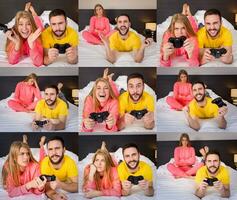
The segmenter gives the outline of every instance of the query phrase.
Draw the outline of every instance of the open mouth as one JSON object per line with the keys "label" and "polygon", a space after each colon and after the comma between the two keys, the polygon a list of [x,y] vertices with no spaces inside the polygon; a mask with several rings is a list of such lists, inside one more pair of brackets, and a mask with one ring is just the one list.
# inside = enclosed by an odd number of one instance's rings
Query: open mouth
{"label": "open mouth", "polygon": [[27,38],[29,35],[29,31],[21,31],[20,33],[23,38]]}

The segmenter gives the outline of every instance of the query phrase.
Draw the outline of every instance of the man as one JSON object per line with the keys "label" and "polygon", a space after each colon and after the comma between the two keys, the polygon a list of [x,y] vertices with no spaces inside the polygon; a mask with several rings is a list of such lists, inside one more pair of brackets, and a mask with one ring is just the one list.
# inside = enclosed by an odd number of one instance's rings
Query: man
{"label": "man", "polygon": [[47,156],[41,161],[40,166],[41,170],[41,174],[48,175],[55,175],[57,180],[53,181],[47,182],[46,187],[46,194],[50,199],[55,200],[66,200],[67,196],[63,193],[62,192],[58,192],[59,189],[62,190],[69,192],[78,192],[78,170],[75,161],[68,156],[64,154],[66,150],[64,144],[64,140],[60,137],[56,136],[48,140],[47,144],[47,148],[48,156]]}
{"label": "man", "polygon": [[49,18],[50,26],[43,31],[42,35],[42,39],[44,51],[44,64],[47,65],[51,64],[51,63],[55,62],[59,55],[59,49],[55,48],[54,44],[65,44],[67,43],[71,46],[67,48],[65,53],[67,60],[68,64],[76,64],[78,61],[78,49],[77,47],[79,42],[78,40],[78,36],[76,31],[70,27],[67,26],[67,19],[66,15],[64,11],[60,9],[54,9],[56,10],[51,11],[49,15]]}
{"label": "man", "polygon": [[[232,39],[232,35],[230,31],[222,25],[222,19],[220,11],[215,9],[210,9],[205,12],[204,17],[205,27],[201,28],[197,33],[199,46],[200,50],[200,54],[201,64],[204,64],[213,61],[217,59],[226,64],[230,64],[233,62],[232,47],[233,42]],[[216,58],[212,55],[210,49],[212,48],[224,48],[228,51],[219,58]]]}
{"label": "man", "polygon": [[[140,153],[138,148],[136,144],[131,143],[124,146],[122,150],[123,154],[124,161],[119,164],[118,169],[119,177],[122,184],[122,196],[126,196],[130,195],[133,191],[140,190],[138,191],[143,191],[146,196],[152,196],[154,195],[153,182],[153,178],[151,166],[150,166],[146,163],[142,161],[140,161]],[[135,183],[136,182],[132,181],[130,176],[137,177],[142,177],[139,181]]]}
{"label": "man", "polygon": [[58,97],[58,90],[57,86],[53,85],[49,86],[46,86],[44,92],[44,99],[41,99],[37,104],[35,108],[35,116],[32,125],[33,130],[37,130],[40,128],[42,128],[50,131],[55,130],[61,130],[65,129],[68,112],[67,105],[64,101],[59,98]]}
{"label": "man", "polygon": [[[201,167],[197,172],[195,179],[197,189],[196,190],[195,195],[199,197],[199,198],[203,198],[205,195],[208,187],[212,187],[216,189],[223,199],[224,198],[229,198],[230,196],[230,179],[228,171],[225,167],[220,165],[220,154],[217,152],[213,151],[209,151],[206,156],[205,161],[205,166]],[[213,180],[208,180],[210,178]],[[215,178],[217,179],[212,179]]]}
{"label": "man", "polygon": [[[142,121],[144,128],[149,129],[153,129],[154,127],[154,99],[151,95],[144,91],[144,79],[142,75],[138,73],[133,73],[128,76],[127,81],[127,91],[120,95],[119,98],[119,112],[120,116],[119,123],[118,125],[120,130],[124,128],[129,125],[133,124],[136,121]],[[141,119],[137,119],[134,115],[131,114],[131,111],[135,110],[136,111],[142,110],[144,109],[148,110],[147,111],[147,112]]]}
{"label": "man", "polygon": [[212,98],[206,96],[205,85],[203,82],[197,82],[193,84],[192,89],[193,96],[194,98],[184,110],[184,113],[188,121],[190,127],[196,130],[200,130],[200,126],[199,119],[214,118],[216,119],[219,128],[224,129],[226,128],[227,123],[224,117],[227,113],[227,107],[225,106],[219,108],[216,104],[212,103]]}
{"label": "man", "polygon": [[126,14],[120,14],[116,19],[117,25],[116,27],[117,31],[112,34],[108,39],[104,36],[101,35],[102,42],[103,42],[105,47],[106,53],[106,58],[109,62],[113,63],[117,61],[118,52],[132,52],[134,61],[139,63],[143,61],[145,48],[149,46],[151,44],[152,40],[151,38],[147,38],[142,43],[139,37],[136,33],[129,30],[130,26],[131,26],[130,17]]}

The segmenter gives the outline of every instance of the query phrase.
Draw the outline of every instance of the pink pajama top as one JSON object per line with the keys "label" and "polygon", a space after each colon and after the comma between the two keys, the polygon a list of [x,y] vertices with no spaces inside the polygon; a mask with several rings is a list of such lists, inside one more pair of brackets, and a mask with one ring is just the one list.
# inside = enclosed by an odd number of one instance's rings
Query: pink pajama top
{"label": "pink pajama top", "polygon": [[8,193],[9,197],[14,197],[32,193],[38,195],[42,194],[44,191],[45,190],[40,191],[40,190],[34,188],[34,189],[27,190],[25,184],[31,181],[36,177],[39,177],[40,175],[40,167],[38,163],[34,163],[32,162],[28,164],[28,165],[25,169],[25,171],[20,174],[20,186],[15,186],[13,179],[10,174],[7,176],[6,185],[6,189]]}
{"label": "pink pajama top", "polygon": [[104,17],[100,17],[92,16],[90,19],[90,23],[89,32],[93,33],[94,35],[98,35],[98,33],[94,31],[97,30],[99,31],[105,35],[107,35],[110,31],[110,27],[109,20],[108,18],[103,16]]}
{"label": "pink pajama top", "polygon": [[183,101],[191,101],[193,99],[192,90],[192,84],[190,83],[183,83],[178,81],[178,82],[175,83],[173,89],[173,95],[175,99]]}
{"label": "pink pajama top", "polygon": [[35,96],[38,100],[41,99],[41,95],[40,90],[35,87],[31,85],[28,85],[26,82],[22,81],[17,84],[15,91],[14,99],[18,101],[24,105],[29,105],[34,102]]}
{"label": "pink pajama top", "polygon": [[[110,171],[110,177],[112,180],[112,185],[111,187],[108,181],[105,177],[102,177],[100,183],[100,190],[103,194],[103,196],[121,196],[121,185],[117,170],[117,168],[116,167],[112,167]],[[95,181],[89,181],[84,185],[83,190],[86,191],[87,191],[91,189],[94,190],[96,190],[96,186]],[[90,169],[90,165],[87,165],[84,171],[84,176],[88,176]]]}
{"label": "pink pajama top", "polygon": [[174,160],[175,160],[174,164],[180,167],[185,166],[190,166],[194,165],[196,161],[195,152],[194,148],[192,147],[186,147],[178,146],[180,147],[176,147],[174,153]]}
{"label": "pink pajama top", "polygon": [[[30,48],[27,39],[24,39],[20,49],[21,50],[17,51],[15,49],[15,45],[11,40],[7,48],[6,52],[7,50],[8,62],[11,64],[17,64],[20,60],[22,56],[30,56],[31,59],[34,65],[38,67],[42,65],[43,65],[43,47],[39,38],[35,40],[33,44],[33,48],[31,50]],[[41,28],[42,31],[43,29],[43,25],[39,17],[35,15],[34,19],[37,26]]]}

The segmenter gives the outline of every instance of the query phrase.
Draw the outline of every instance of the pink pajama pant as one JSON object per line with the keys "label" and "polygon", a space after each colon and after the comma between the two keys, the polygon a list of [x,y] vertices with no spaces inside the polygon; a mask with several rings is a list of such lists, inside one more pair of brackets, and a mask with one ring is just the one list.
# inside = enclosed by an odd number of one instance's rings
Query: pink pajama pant
{"label": "pink pajama pant", "polygon": [[183,100],[179,99],[179,100],[174,98],[173,96],[168,96],[166,99],[166,101],[171,108],[177,110],[182,110],[184,106],[185,107],[190,101],[188,100]]}
{"label": "pink pajama pant", "polygon": [[17,112],[26,112],[30,110],[34,110],[37,103],[37,101],[33,102],[30,104],[26,106],[25,106],[20,102],[16,100],[9,100],[8,102],[8,106],[12,109]]}

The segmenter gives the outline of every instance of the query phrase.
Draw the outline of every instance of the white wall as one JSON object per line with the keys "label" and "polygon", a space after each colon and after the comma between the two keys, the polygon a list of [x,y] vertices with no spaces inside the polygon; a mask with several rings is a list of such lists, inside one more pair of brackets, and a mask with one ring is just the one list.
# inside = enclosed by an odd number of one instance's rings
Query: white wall
{"label": "white wall", "polygon": [[157,7],[157,0],[79,0],[79,9],[93,9],[96,4],[98,3],[102,4],[105,9],[156,9]]}

